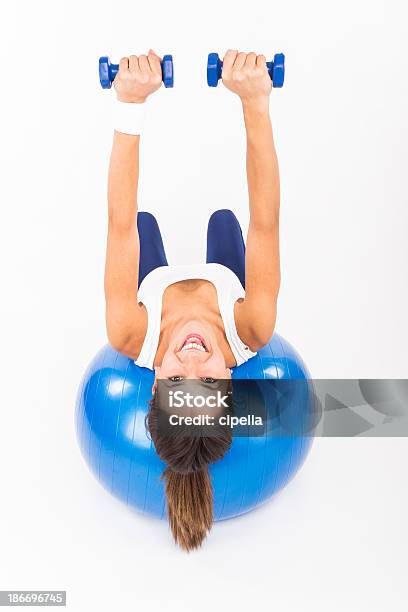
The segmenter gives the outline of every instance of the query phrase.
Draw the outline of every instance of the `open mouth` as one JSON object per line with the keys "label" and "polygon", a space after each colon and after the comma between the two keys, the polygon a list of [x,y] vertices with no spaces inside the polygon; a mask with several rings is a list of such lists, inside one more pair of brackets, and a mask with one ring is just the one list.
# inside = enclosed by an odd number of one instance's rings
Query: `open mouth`
{"label": "open mouth", "polygon": [[190,334],[186,336],[180,350],[181,352],[196,350],[194,351],[208,352],[208,349],[202,336],[195,334]]}

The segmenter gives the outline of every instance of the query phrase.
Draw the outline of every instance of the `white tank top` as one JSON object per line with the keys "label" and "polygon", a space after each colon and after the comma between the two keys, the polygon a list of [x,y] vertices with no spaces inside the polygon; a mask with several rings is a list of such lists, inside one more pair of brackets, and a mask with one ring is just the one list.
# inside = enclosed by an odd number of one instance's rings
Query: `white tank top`
{"label": "white tank top", "polygon": [[141,351],[135,362],[138,366],[152,369],[159,343],[162,309],[162,300],[165,289],[170,285],[183,280],[202,279],[211,282],[215,287],[217,294],[219,310],[223,321],[226,336],[238,366],[256,355],[240,339],[237,332],[234,316],[234,306],[237,300],[245,297],[245,292],[237,276],[228,267],[215,263],[208,264],[200,264],[169,266],[161,266],[155,269],[144,278],[138,290],[138,301],[144,304],[148,313],[147,331]]}

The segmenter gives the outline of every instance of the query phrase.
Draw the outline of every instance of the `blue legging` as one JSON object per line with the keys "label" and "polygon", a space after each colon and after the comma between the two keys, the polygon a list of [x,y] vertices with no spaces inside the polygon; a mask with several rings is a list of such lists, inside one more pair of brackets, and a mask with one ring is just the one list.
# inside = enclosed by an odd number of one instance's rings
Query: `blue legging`
{"label": "blue legging", "polygon": [[[245,289],[245,246],[240,225],[232,210],[222,209],[213,213],[209,220],[207,232],[207,247],[206,262],[222,264],[232,270],[240,280],[241,284]],[[139,279],[139,285],[148,274],[157,267],[168,265],[165,251],[158,223],[153,215],[147,212],[138,212],[137,221],[140,244]]]}

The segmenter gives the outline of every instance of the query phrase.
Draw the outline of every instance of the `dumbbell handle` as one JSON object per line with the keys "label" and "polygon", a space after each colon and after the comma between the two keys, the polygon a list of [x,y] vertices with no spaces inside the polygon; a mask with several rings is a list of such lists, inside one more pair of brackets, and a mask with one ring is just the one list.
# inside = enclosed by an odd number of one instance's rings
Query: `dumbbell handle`
{"label": "dumbbell handle", "polygon": [[[99,58],[99,77],[102,88],[107,89],[111,88],[113,82],[119,70],[119,65],[111,63],[108,57],[104,56]],[[161,61],[162,73],[162,79],[166,88],[173,87],[174,82],[173,59],[171,55],[165,55]]]}
{"label": "dumbbell handle", "polygon": [[[222,60],[218,60],[217,67],[217,73],[218,79],[221,79],[222,75],[223,62]],[[268,61],[270,62],[266,62],[266,64],[270,78],[272,79],[273,75],[273,61]]]}

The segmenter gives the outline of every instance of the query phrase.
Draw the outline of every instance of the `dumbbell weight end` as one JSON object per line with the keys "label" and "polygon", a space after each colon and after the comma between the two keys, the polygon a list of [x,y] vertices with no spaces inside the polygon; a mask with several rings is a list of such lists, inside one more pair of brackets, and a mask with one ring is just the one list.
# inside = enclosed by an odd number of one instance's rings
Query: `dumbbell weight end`
{"label": "dumbbell weight end", "polygon": [[208,55],[207,70],[207,82],[210,87],[217,87],[220,77],[221,79],[223,62],[220,59],[218,53],[211,53]]}
{"label": "dumbbell weight end", "polygon": [[270,71],[268,65],[268,71],[272,80],[273,86],[275,88],[280,88],[283,86],[285,77],[285,56],[282,52],[274,55],[274,61],[269,63],[272,64]]}

